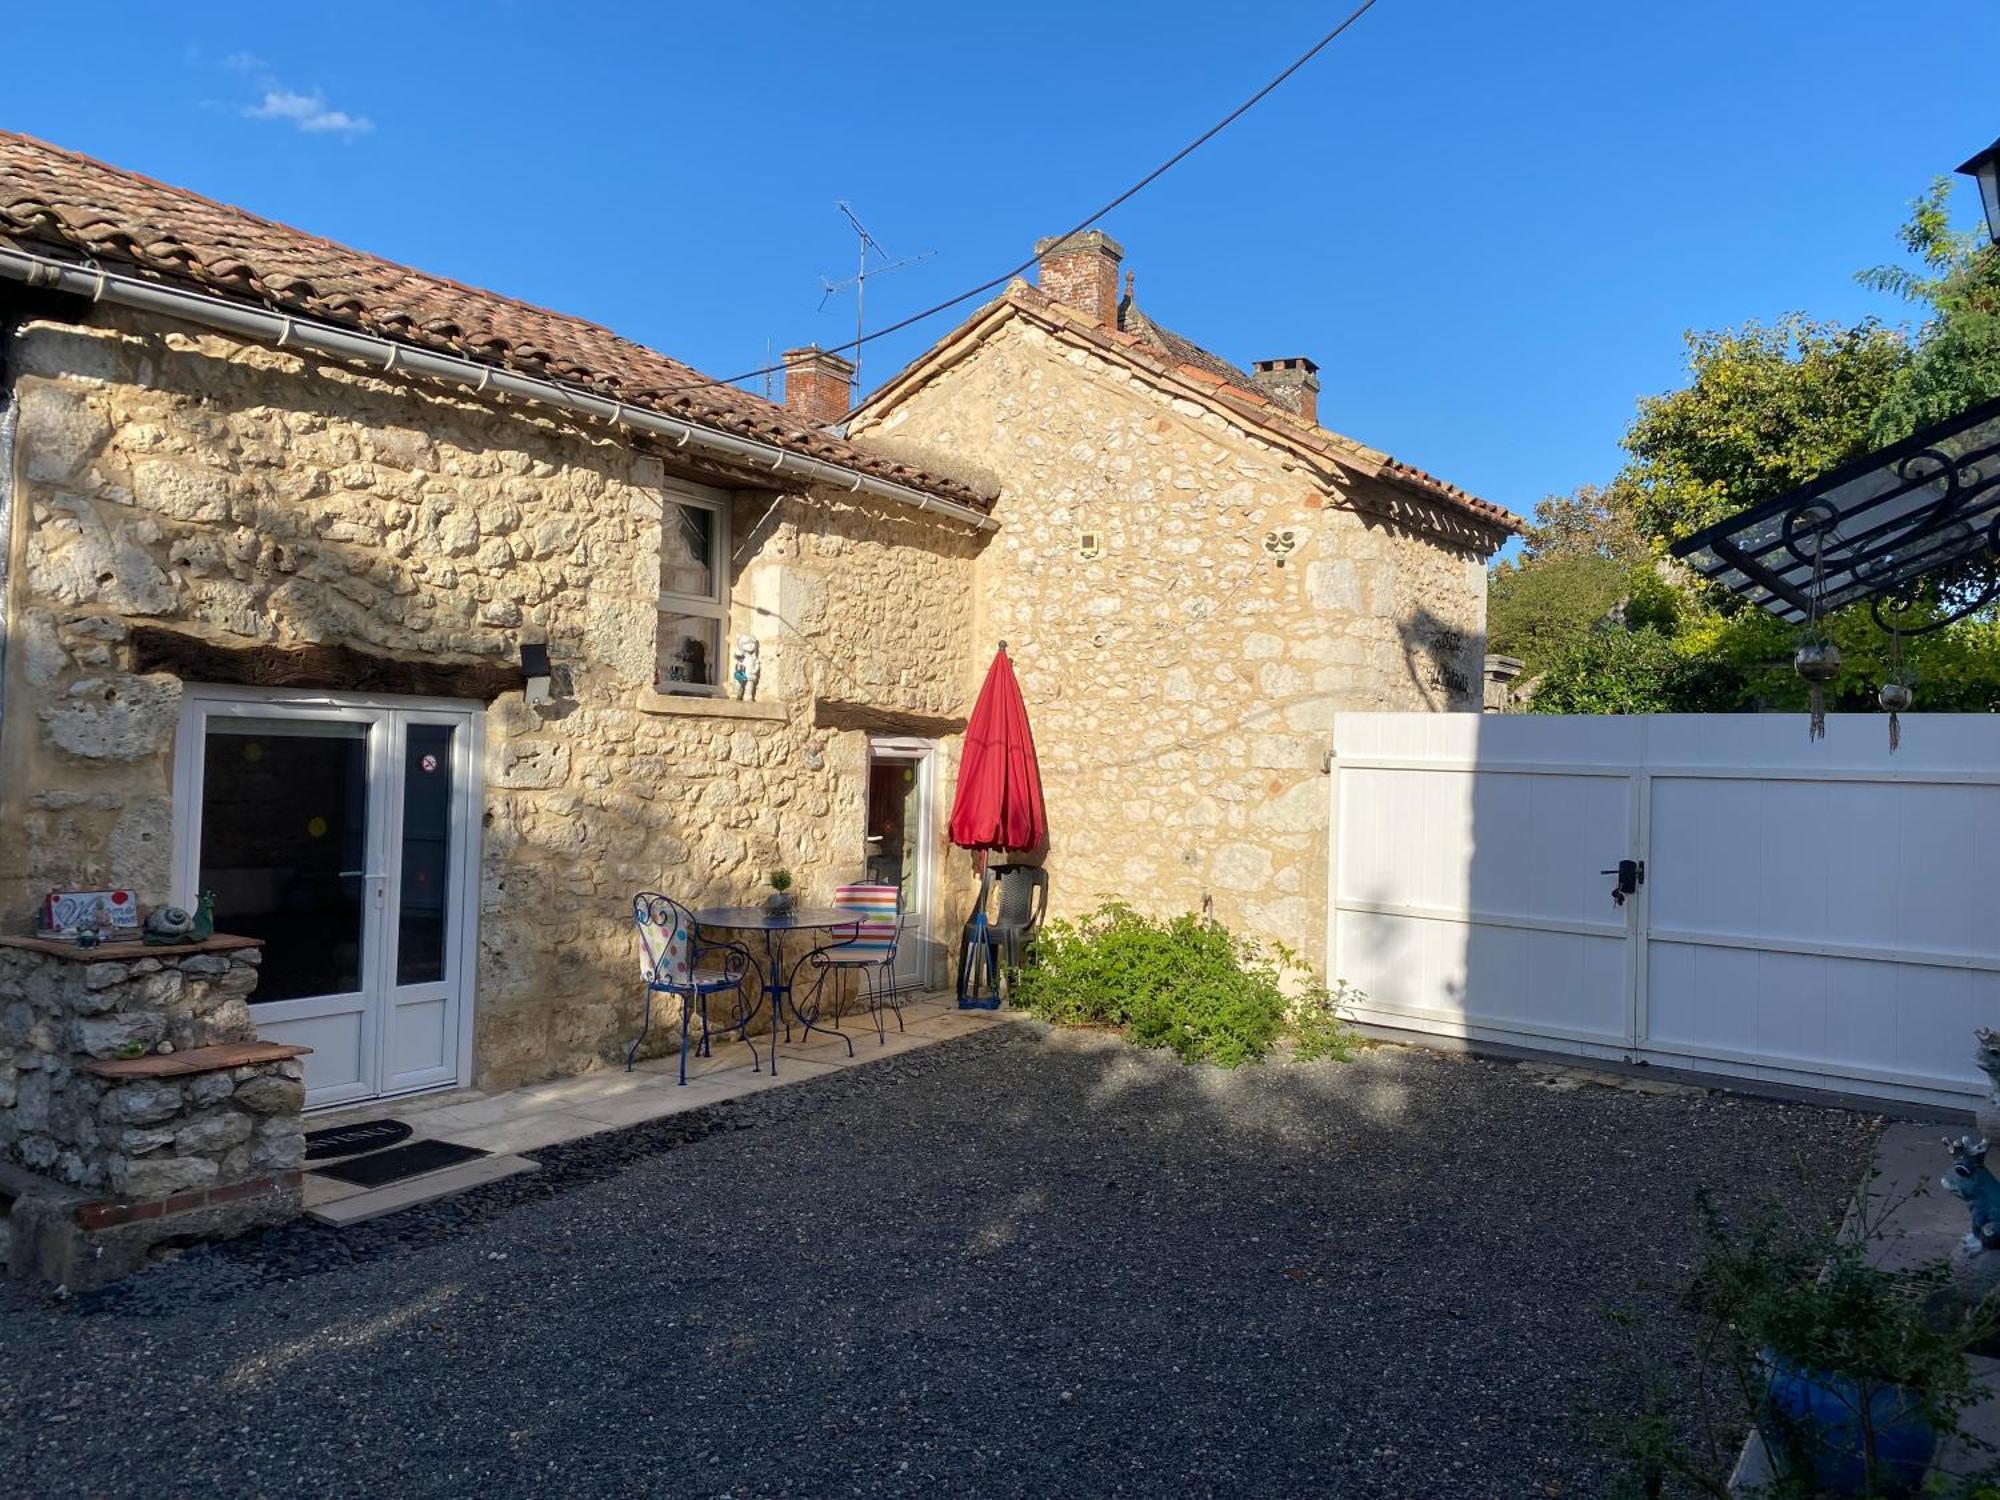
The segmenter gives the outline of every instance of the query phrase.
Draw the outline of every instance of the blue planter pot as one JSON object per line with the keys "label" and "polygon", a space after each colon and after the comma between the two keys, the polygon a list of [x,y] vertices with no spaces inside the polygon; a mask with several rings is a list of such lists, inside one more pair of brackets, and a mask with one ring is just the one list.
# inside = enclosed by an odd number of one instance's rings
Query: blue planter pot
{"label": "blue planter pot", "polygon": [[[1787,1420],[1815,1436],[1814,1452],[1808,1457],[1818,1488],[1835,1495],[1861,1495],[1864,1489],[1859,1390],[1852,1381],[1772,1359],[1768,1401],[1777,1418],[1759,1425],[1774,1463],[1785,1465],[1784,1432]],[[1874,1430],[1878,1483],[1883,1493],[1916,1495],[1920,1490],[1937,1443],[1936,1433],[1915,1411],[1914,1397],[1902,1387],[1875,1388],[1869,1403],[1870,1424]]]}

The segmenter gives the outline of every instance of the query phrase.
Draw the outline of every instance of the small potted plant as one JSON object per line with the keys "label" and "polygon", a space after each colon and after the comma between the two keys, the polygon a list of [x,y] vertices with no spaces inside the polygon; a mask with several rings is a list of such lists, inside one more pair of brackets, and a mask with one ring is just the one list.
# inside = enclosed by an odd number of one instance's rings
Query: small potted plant
{"label": "small potted plant", "polygon": [[791,892],[793,878],[789,870],[781,867],[769,872],[768,881],[771,892],[765,899],[766,910],[773,914],[780,915],[790,912],[794,906],[794,898]]}
{"label": "small potted plant", "polygon": [[1801,1491],[1829,1495],[1890,1496],[1917,1494],[1939,1438],[1959,1433],[1959,1415],[1978,1396],[1965,1355],[1966,1346],[1992,1330],[1992,1308],[1957,1304],[1949,1295],[1949,1270],[1942,1264],[1904,1273],[1879,1269],[1870,1259],[1867,1233],[1845,1237],[1800,1231],[1768,1213],[1733,1234],[1704,1202],[1706,1250],[1694,1293],[1713,1351],[1723,1356],[1777,1474]]}

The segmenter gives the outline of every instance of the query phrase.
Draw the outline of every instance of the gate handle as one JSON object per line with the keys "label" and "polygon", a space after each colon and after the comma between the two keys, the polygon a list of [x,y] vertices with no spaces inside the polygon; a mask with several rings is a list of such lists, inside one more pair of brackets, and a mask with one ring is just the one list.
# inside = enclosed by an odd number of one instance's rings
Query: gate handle
{"label": "gate handle", "polygon": [[1616,876],[1616,884],[1612,893],[1614,904],[1622,905],[1625,897],[1634,894],[1645,879],[1645,866],[1643,861],[1622,859],[1615,868],[1601,870],[1600,874]]}

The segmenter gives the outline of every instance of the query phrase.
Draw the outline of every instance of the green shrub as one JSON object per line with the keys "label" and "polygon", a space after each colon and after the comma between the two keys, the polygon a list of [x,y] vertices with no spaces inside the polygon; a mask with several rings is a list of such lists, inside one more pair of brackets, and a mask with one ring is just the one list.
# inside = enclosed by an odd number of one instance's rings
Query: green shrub
{"label": "green shrub", "polygon": [[1110,903],[1076,921],[1051,921],[1036,940],[1037,965],[1021,973],[1013,991],[1016,1002],[1051,1023],[1115,1025],[1135,1044],[1171,1048],[1184,1062],[1206,1061],[1229,1067],[1262,1059],[1290,1023],[1300,1030],[1301,1056],[1345,1057],[1349,1047],[1335,997],[1322,985],[1310,985],[1301,997],[1287,997],[1280,976],[1288,955],[1275,964],[1253,943],[1191,913],[1164,919],[1146,916],[1121,903]]}
{"label": "green shrub", "polygon": [[1314,978],[1292,999],[1290,1023],[1294,1038],[1294,1055],[1300,1060],[1349,1060],[1358,1048],[1358,1036],[1343,1017],[1343,1010],[1362,998],[1362,992],[1341,980],[1331,987]]}

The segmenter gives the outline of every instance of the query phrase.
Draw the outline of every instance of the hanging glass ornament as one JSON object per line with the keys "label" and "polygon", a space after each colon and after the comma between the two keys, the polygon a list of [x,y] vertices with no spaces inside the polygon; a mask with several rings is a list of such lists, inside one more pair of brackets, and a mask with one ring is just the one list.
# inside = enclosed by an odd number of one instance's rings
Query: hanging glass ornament
{"label": "hanging glass ornament", "polygon": [[1843,662],[1839,648],[1823,634],[1820,622],[1825,599],[1826,552],[1839,543],[1837,525],[1839,513],[1830,501],[1820,497],[1790,512],[1784,523],[1785,542],[1795,556],[1810,563],[1809,607],[1804,636],[1793,657],[1796,674],[1810,685],[1809,740],[1825,738],[1826,685],[1838,677]]}
{"label": "hanging glass ornament", "polygon": [[1809,739],[1816,741],[1824,737],[1826,726],[1826,685],[1838,678],[1842,665],[1842,654],[1832,641],[1810,635],[1797,649],[1794,660],[1795,673],[1810,685],[1810,712]]}
{"label": "hanging glass ornament", "polygon": [[1900,713],[1910,708],[1914,700],[1913,686],[1904,668],[1902,635],[1900,631],[1891,629],[1891,672],[1878,691],[1878,701],[1881,707],[1888,712],[1888,736],[1890,753],[1894,753],[1900,746]]}
{"label": "hanging glass ornament", "polygon": [[1900,746],[1900,713],[1910,708],[1913,702],[1913,689],[1905,682],[1891,680],[1884,683],[1878,692],[1878,700],[1882,708],[1888,711],[1889,717],[1888,723],[1889,749],[1893,754]]}

